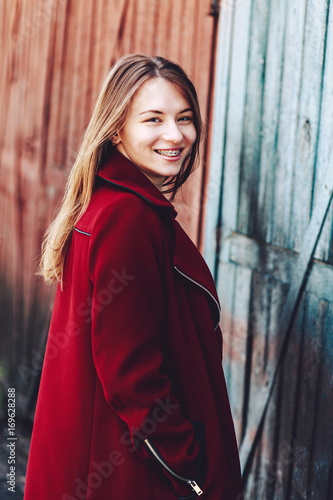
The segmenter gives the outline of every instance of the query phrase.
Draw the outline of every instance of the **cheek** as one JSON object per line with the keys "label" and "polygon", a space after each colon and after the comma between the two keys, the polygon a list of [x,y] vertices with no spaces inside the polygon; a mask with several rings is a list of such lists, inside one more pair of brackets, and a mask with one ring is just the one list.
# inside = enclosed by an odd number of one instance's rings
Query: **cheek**
{"label": "cheek", "polygon": [[153,130],[140,130],[134,135],[133,139],[135,138],[137,145],[141,147],[148,147],[154,144],[157,139],[158,141],[159,135],[157,131],[158,130],[151,129]]}
{"label": "cheek", "polygon": [[193,124],[193,127],[190,128],[192,129],[188,131],[187,138],[189,142],[190,142],[192,146],[197,137],[197,133],[195,128]]}

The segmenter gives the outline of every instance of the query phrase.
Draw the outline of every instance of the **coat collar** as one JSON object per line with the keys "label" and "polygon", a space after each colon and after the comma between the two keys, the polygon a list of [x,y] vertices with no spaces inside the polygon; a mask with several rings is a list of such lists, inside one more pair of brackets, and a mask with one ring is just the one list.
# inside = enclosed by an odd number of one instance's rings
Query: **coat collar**
{"label": "coat collar", "polygon": [[132,191],[154,205],[160,207],[169,209],[174,217],[176,217],[177,213],[174,207],[152,182],[149,179],[137,166],[114,148],[110,148],[105,155],[98,170],[97,175],[107,181],[120,186],[127,190]]}
{"label": "coat collar", "polygon": [[219,325],[221,309],[214,281],[209,269],[206,263],[195,245],[175,219],[177,213],[173,206],[158,189],[138,167],[114,148],[111,149],[107,151],[100,165],[97,175],[108,182],[122,187],[125,189],[133,192],[155,206],[170,210],[172,217],[174,232],[174,240],[173,263],[174,269],[187,280],[193,284],[198,286],[205,291],[210,299],[211,310],[215,328]]}

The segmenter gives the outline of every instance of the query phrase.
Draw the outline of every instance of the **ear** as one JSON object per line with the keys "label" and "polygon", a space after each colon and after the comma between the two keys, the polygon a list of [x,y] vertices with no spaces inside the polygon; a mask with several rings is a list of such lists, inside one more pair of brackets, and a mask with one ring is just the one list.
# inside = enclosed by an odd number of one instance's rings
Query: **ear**
{"label": "ear", "polygon": [[114,146],[120,143],[121,141],[118,133],[116,133],[112,135],[111,138],[112,145]]}

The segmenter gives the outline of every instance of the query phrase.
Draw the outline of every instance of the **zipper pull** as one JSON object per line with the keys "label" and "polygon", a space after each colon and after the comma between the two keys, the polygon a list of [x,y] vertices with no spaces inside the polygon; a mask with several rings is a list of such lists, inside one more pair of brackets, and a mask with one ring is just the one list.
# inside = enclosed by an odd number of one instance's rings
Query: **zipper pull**
{"label": "zipper pull", "polygon": [[199,496],[203,494],[203,492],[196,482],[193,480],[189,480],[188,483],[191,487],[194,492]]}

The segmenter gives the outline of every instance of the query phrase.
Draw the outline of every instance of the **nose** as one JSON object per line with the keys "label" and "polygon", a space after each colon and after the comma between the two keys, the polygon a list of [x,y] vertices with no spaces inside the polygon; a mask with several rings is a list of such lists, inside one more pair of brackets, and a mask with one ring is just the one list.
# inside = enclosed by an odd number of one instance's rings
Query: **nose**
{"label": "nose", "polygon": [[165,123],[165,125],[162,136],[163,140],[167,142],[175,144],[179,144],[183,139],[183,135],[177,124],[178,123],[173,120],[168,121],[170,122]]}

